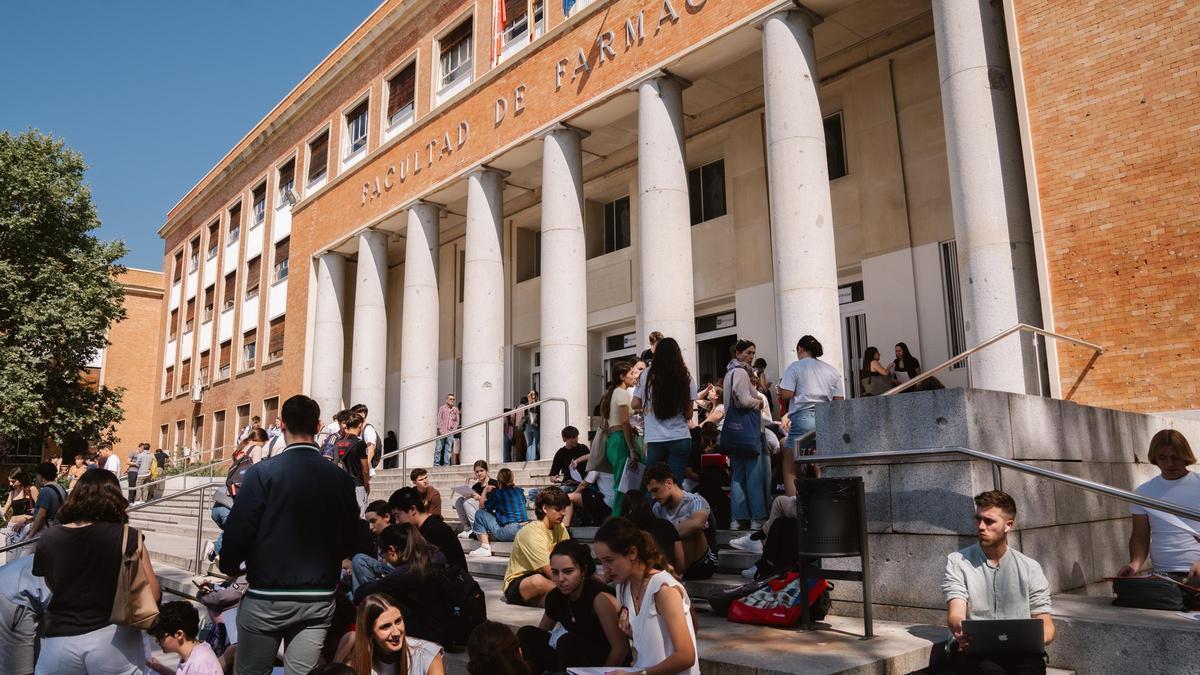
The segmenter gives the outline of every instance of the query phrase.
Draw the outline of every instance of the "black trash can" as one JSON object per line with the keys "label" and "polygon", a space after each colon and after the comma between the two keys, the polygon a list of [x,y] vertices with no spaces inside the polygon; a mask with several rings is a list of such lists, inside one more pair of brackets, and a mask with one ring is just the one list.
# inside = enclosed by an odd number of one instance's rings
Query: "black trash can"
{"label": "black trash can", "polygon": [[827,557],[849,557],[862,555],[862,535],[860,528],[866,519],[861,510],[864,500],[862,477],[841,478],[806,478],[797,480],[797,517],[799,529],[799,552],[802,556],[818,558]]}

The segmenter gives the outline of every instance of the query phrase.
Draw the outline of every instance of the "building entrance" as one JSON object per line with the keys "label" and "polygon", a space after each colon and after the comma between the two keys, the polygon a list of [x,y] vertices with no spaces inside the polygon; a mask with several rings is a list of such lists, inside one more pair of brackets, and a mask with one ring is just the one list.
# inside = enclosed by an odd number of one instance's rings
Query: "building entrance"
{"label": "building entrance", "polygon": [[696,376],[697,388],[702,389],[710,382],[720,384],[723,380],[726,369],[731,357],[730,350],[736,343],[738,338],[735,334],[697,341],[697,364],[698,372]]}

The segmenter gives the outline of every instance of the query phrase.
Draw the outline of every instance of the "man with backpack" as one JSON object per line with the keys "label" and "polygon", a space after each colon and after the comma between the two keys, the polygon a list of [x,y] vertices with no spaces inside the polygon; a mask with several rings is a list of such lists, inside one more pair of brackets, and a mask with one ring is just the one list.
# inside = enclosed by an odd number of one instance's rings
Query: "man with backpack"
{"label": "man with backpack", "polygon": [[333,415],[331,422],[321,429],[319,442],[321,455],[331,462],[338,463],[339,459],[335,450],[336,443],[345,433],[345,424],[350,414],[350,410],[341,410]]}
{"label": "man with backpack", "polygon": [[57,514],[59,509],[66,500],[66,490],[56,482],[57,474],[57,468],[52,462],[41,462],[35,469],[36,480],[39,488],[39,493],[34,508],[34,517],[25,534],[24,539],[33,538],[44,528],[57,524]]}
{"label": "man with backpack", "polygon": [[352,411],[346,423],[346,432],[334,445],[340,464],[353,479],[355,495],[359,508],[360,518],[365,518],[365,513],[368,502],[370,475],[371,475],[368,443],[361,437],[364,425],[364,417]]}
{"label": "man with backpack", "polygon": [[380,461],[383,444],[382,438],[373,426],[367,423],[369,410],[366,405],[360,403],[353,406],[350,412],[361,416],[363,421],[362,431],[359,435],[365,441],[370,469],[369,474],[373,476]]}

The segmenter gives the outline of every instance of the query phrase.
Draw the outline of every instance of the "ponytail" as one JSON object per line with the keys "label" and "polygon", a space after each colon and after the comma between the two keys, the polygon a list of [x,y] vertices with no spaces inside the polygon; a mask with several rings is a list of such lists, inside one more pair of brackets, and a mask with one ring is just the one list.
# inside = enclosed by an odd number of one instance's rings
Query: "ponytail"
{"label": "ponytail", "polygon": [[613,366],[612,377],[608,384],[605,392],[601,399],[599,408],[601,417],[606,421],[604,423],[607,427],[607,420],[611,411],[610,405],[612,393],[621,383],[624,378],[632,368],[634,363],[622,361],[617,363]]}
{"label": "ponytail", "polygon": [[594,541],[603,543],[610,549],[620,555],[628,555],[630,551],[637,549],[637,559],[649,569],[665,570],[675,574],[674,570],[649,534],[635,526],[632,521],[622,517],[614,517],[609,519],[599,528],[594,536]]}

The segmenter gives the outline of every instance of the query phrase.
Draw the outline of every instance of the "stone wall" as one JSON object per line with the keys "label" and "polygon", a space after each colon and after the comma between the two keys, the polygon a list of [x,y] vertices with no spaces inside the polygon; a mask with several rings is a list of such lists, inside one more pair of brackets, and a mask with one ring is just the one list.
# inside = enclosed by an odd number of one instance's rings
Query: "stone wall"
{"label": "stone wall", "polygon": [[[1128,505],[1074,487],[1004,468],[995,476],[988,462],[940,459],[825,467],[824,476],[863,476],[866,488],[875,602],[883,606],[880,617],[926,621],[945,606],[940,587],[946,554],[974,543],[973,495],[998,486],[1013,495],[1018,507],[1013,545],[1041,563],[1054,593],[1081,588],[1115,573],[1127,561]],[[1090,407],[1066,401],[974,389],[951,389],[835,402],[817,407],[818,448],[821,455],[953,446],[965,446],[1131,491],[1159,472],[1145,458],[1151,436],[1161,428],[1177,428],[1195,443],[1200,443],[1200,421]],[[834,594],[839,601],[861,602],[861,584],[840,582]],[[826,560],[828,568],[856,569],[858,559]]]}

